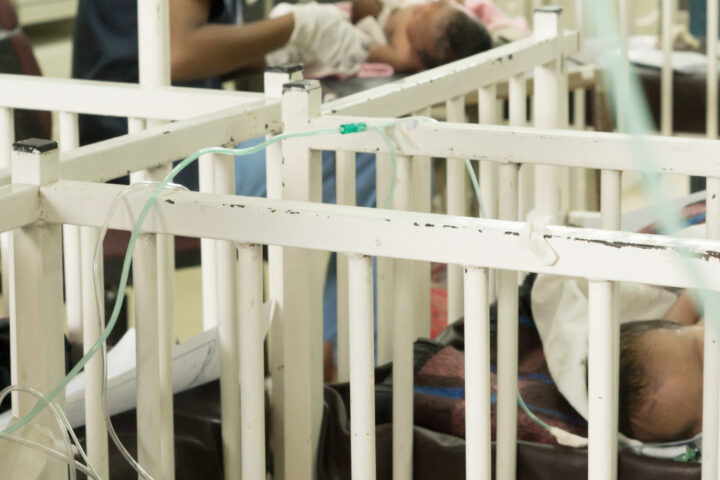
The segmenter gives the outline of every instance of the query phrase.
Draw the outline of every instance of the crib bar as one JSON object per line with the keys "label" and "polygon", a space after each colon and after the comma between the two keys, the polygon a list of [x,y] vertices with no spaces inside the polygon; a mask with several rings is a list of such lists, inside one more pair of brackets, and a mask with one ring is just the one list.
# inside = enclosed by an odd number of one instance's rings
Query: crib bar
{"label": "crib bar", "polygon": [[[489,160],[480,160],[480,180],[481,192],[486,218],[497,218],[498,212],[498,204],[497,200],[498,192],[498,169],[496,164]],[[498,120],[497,109],[497,88],[495,84],[489,86],[480,88],[478,92],[478,103],[479,123],[489,125],[497,124]]]}
{"label": "crib bar", "polygon": [[[527,119],[527,83],[525,74],[520,74],[509,78],[509,124],[514,127],[521,127],[525,126]],[[524,219],[532,207],[531,203],[534,196],[534,183],[532,180],[532,171],[534,167],[528,164],[524,164],[520,166],[518,173],[518,184],[519,186],[517,218]]]}
{"label": "crib bar", "polygon": [[393,339],[393,442],[393,479],[408,480],[413,479],[413,358],[414,320],[409,313],[412,309],[414,300],[411,298],[410,285],[413,280],[410,261],[397,259],[394,263],[394,289],[396,297],[394,304],[395,308]]}
{"label": "crib bar", "polygon": [[[174,253],[174,240],[172,235],[158,234],[155,240],[157,251],[156,257],[157,265],[155,284],[157,289],[158,321],[158,337],[159,343],[156,343],[159,373],[160,410],[161,444],[163,449],[161,453],[161,472],[174,478],[174,427],[171,365],[172,361],[172,346],[175,340],[174,327],[174,272],[175,268]],[[170,172],[170,165],[144,170],[130,174],[131,182],[145,180],[159,182]]]}
{"label": "crib bar", "polygon": [[619,322],[614,310],[613,293],[613,282],[590,280],[588,288],[589,330],[589,339],[588,369],[589,422],[588,429],[589,444],[588,449],[588,480],[612,480],[617,478],[617,438],[618,416],[618,397],[619,351],[618,347],[619,329]]}
{"label": "crib bar", "polygon": [[[616,479],[617,471],[618,382],[619,368],[619,324],[613,283],[589,280],[589,339],[589,365],[588,369],[589,395],[589,455],[588,460],[589,480]],[[621,225],[621,171],[601,170],[601,227],[610,230],[619,230]]]}
{"label": "crib bar", "polygon": [[[377,262],[377,358],[378,364],[384,364],[392,361],[393,357],[394,291],[394,267],[392,258],[378,257]],[[392,165],[390,155],[386,153],[377,153],[376,158],[376,195],[378,208],[383,208],[389,195],[392,178]]]}
{"label": "crib bar", "polygon": [[351,350],[350,380],[351,459],[352,479],[361,480],[374,480],[376,476],[375,443],[375,414],[373,324],[373,292],[372,257],[360,255],[351,255],[348,259],[349,286],[350,294],[349,303]]}
{"label": "crib bar", "polygon": [[[11,305],[13,295],[10,289],[11,285],[11,279],[13,275],[11,268],[12,258],[11,244],[12,240],[12,233],[0,233],[0,262],[2,282],[0,286],[2,289],[3,301],[0,305],[0,314],[10,317]],[[14,114],[12,109],[4,107],[0,107],[0,169],[9,169],[12,149],[12,145],[14,141]]]}
{"label": "crib bar", "polygon": [[582,40],[587,34],[586,23],[585,6],[583,1],[576,1],[573,5],[575,13],[575,28],[580,34]]}
{"label": "crib bar", "polygon": [[[401,120],[395,128],[403,133],[395,136],[398,153],[408,155],[422,154],[437,157],[452,156],[477,160],[491,158],[500,163],[511,163],[633,171],[642,171],[633,154],[634,137],[628,135],[615,133],[568,130],[529,128],[450,123],[424,123]],[[720,165],[712,160],[720,154],[720,143],[706,139],[648,136],[645,141],[654,149],[657,170],[661,173],[708,176],[720,176]],[[382,139],[369,132],[352,135],[335,135],[310,137],[301,141],[312,149],[331,149],[361,152],[389,152],[388,148]],[[363,121],[369,124],[388,122],[395,120],[390,118],[350,117],[331,117],[320,118],[312,122],[312,128],[327,128],[351,121]],[[479,151],[477,145],[483,145]]]}
{"label": "crib bar", "polygon": [[[588,210],[591,201],[590,197],[594,189],[588,189],[589,185],[589,181],[592,177],[586,169],[575,167],[571,167],[570,174],[570,210]],[[586,110],[585,106],[586,98],[586,91],[583,87],[573,90],[573,127],[578,130],[582,131],[586,131]]]}
{"label": "crib bar", "polygon": [[[146,132],[136,133],[143,129],[133,131],[135,135],[118,137],[82,147],[73,151],[61,154],[61,178],[68,179],[102,182],[127,175],[128,171],[135,171],[167,164],[209,145],[233,145],[240,141],[257,137],[281,129],[278,118],[279,106],[276,101],[265,101],[233,108],[201,117],[172,123],[150,129]],[[0,173],[0,185],[7,185],[10,180],[8,175]]]}
{"label": "crib bar", "polygon": [[238,246],[239,267],[238,272],[238,307],[240,326],[239,331],[235,330],[236,339],[239,332],[240,353],[240,404],[242,423],[242,457],[236,452],[232,452],[237,458],[231,459],[225,458],[225,468],[240,463],[242,467],[242,477],[230,477],[226,474],[226,478],[241,478],[245,480],[262,480],[266,479],[264,368],[263,343],[264,336],[262,312],[263,298],[263,275],[262,246],[243,244]]}
{"label": "crib bar", "polygon": [[[534,105],[534,122],[536,128],[552,129],[562,127],[563,109],[564,102],[562,97],[567,95],[567,91],[562,88],[563,82],[560,73],[564,71],[563,58],[559,56],[552,61],[534,69],[535,86],[534,90],[537,94],[533,95]],[[534,174],[535,178],[535,200],[534,215],[550,216],[552,223],[557,223],[562,221],[560,217],[561,200],[560,185],[560,173],[559,169],[543,165],[536,165]],[[535,36],[556,36],[561,33],[560,14],[562,10],[556,7],[545,7],[536,10],[534,20]]]}
{"label": "crib bar", "polygon": [[466,478],[474,480],[491,480],[491,432],[490,417],[491,413],[489,308],[488,295],[488,270],[483,268],[465,267],[465,362],[466,470]]}
{"label": "crib bar", "polygon": [[[203,328],[206,331],[211,329],[217,326],[218,310],[216,295],[217,289],[217,274],[216,249],[217,241],[211,239],[201,238],[201,266],[202,288]],[[201,155],[198,160],[199,176],[199,192],[215,192],[215,174],[214,169],[213,154]]]}
{"label": "crib bar", "polygon": [[[705,318],[703,384],[703,404],[702,433],[703,451],[712,452],[718,452],[718,440],[719,419],[718,404],[720,397],[720,312],[709,310],[709,305],[705,305]],[[720,178],[714,177],[707,177],[706,196],[706,235],[709,240],[720,240]],[[717,455],[711,454],[703,457],[702,466],[702,480],[718,479],[719,470]],[[708,292],[708,294],[717,296],[717,292]]]}
{"label": "crib bar", "polygon": [[[289,82],[303,79],[302,65],[287,65],[283,67],[270,68],[265,71],[264,80],[265,97],[267,102],[282,101],[283,85]],[[283,194],[283,160],[282,147],[280,143],[274,143],[265,150],[265,172],[267,179],[267,197],[275,199],[282,198]],[[272,300],[281,296],[283,289],[282,283],[283,273],[283,248],[271,245],[267,246],[268,263],[268,287],[267,298]],[[282,341],[280,337],[275,338],[273,334],[279,330],[275,328],[268,332],[267,340],[268,356],[272,366],[276,363],[275,359],[282,363]],[[273,135],[267,135],[268,139]]]}
{"label": "crib bar", "polygon": [[662,0],[662,11],[661,15],[662,19],[661,34],[664,61],[661,72],[661,126],[660,130],[661,134],[668,136],[673,134],[673,121],[672,117],[673,107],[673,72],[671,63],[673,47],[673,25],[676,9],[677,11],[677,0]]}
{"label": "crib bar", "polygon": [[[100,235],[99,229],[92,227],[74,227],[80,230],[80,244],[78,261],[80,266],[82,293],[81,299],[82,327],[82,338],[83,352],[87,353],[96,342],[104,328],[104,284],[102,248],[98,260],[98,275],[99,285],[95,285],[93,263],[95,251]],[[85,366],[85,428],[87,443],[87,452],[90,462],[102,478],[109,478],[108,434],[105,419],[101,394],[103,378],[102,354],[98,352]],[[98,288],[99,298],[95,295]]]}
{"label": "crib bar", "polygon": [[[508,270],[500,270],[498,280],[498,319],[497,396],[496,473],[497,480],[511,480],[515,478],[516,470],[517,405],[518,311],[518,295],[517,272]],[[499,175],[502,188],[499,209],[499,217],[504,220],[516,220],[518,213],[518,165],[501,165]]]}
{"label": "crib bar", "polygon": [[[238,346],[237,307],[236,290],[237,276],[237,254],[235,246],[232,242],[217,241],[215,247],[215,257],[217,317],[218,335],[220,345],[221,383],[221,408],[225,479],[239,478],[241,474],[241,418],[237,405],[242,403],[240,395]],[[215,176],[214,187],[216,193],[235,194],[234,171],[234,157],[225,155],[212,155],[213,171]]]}
{"label": "crib bar", "polygon": [[[72,345],[81,345],[83,341],[83,322],[82,311],[83,307],[80,264],[80,227],[69,225],[63,225],[63,247],[66,315],[66,319],[69,340]],[[61,151],[68,151],[79,147],[78,119],[76,114],[65,112],[59,112],[58,116],[59,136],[59,146]]]}
{"label": "crib bar", "polygon": [[133,262],[133,284],[135,290],[137,390],[137,440],[138,462],[154,478],[167,478],[163,469],[162,421],[164,417],[162,410],[159,346],[160,338],[158,285],[156,281],[158,264],[157,255],[157,237],[151,234],[141,234],[136,243]]}
{"label": "crib bar", "polygon": [[600,200],[601,206],[601,225],[603,229],[612,230],[621,230],[621,171],[611,170],[601,170],[601,196]]}
{"label": "crib bar", "polygon": [[[337,381],[342,382],[348,382],[350,377],[348,324],[349,320],[348,291],[348,258],[343,255],[337,255]],[[355,153],[339,151],[336,154],[336,197],[338,205],[356,205],[356,170]]]}
{"label": "crib bar", "polygon": [[[479,165],[479,179],[482,202],[484,209],[484,215],[479,211],[480,216],[484,216],[487,218],[498,218],[498,165],[494,162],[490,160],[480,160]],[[479,123],[492,125],[498,123],[498,111],[502,111],[502,108],[498,108],[497,90],[497,86],[494,84],[489,86],[483,87],[478,90],[478,115]],[[496,294],[495,275],[492,270],[489,274],[490,279],[489,286],[489,297],[493,302],[496,298]]]}
{"label": "crib bar", "polygon": [[[266,149],[267,198],[278,199],[283,198],[283,155],[281,143],[275,143]],[[264,88],[267,101],[278,101],[282,99],[283,91],[283,85],[291,81],[302,79],[302,65],[296,65],[283,68],[267,69],[264,75]],[[269,301],[275,301],[282,298],[283,294],[284,249],[278,246],[268,245],[268,286],[267,297]],[[273,380],[282,374],[275,369],[283,365],[284,351],[282,330],[275,321],[268,332],[267,339],[268,358]],[[276,408],[276,404],[281,406],[282,402],[278,400],[281,396],[282,385],[275,385],[271,398],[271,415],[275,422],[279,415],[285,415],[281,408]],[[274,451],[277,456],[282,451],[278,444],[281,440],[274,440]],[[282,478],[279,471],[281,467],[277,459],[274,464],[277,477]],[[273,427],[272,433],[267,434],[272,438],[278,431]]]}
{"label": "crib bar", "polygon": [[[413,261],[394,259],[394,269],[393,362],[393,479],[410,480],[413,476],[413,343],[415,339],[415,320],[414,310],[415,302]],[[407,211],[410,207],[410,157],[398,156],[396,187],[393,199],[393,210]]]}
{"label": "crib bar", "polygon": [[146,87],[157,87],[170,85],[170,43],[169,20],[169,0],[147,0],[138,5],[138,34],[139,56],[139,83]]}
{"label": "crib bar", "polygon": [[718,0],[707,0],[707,34],[706,38],[708,39],[706,52],[708,60],[707,81],[706,133],[708,137],[715,140],[718,136],[718,51],[717,44],[719,23],[718,20],[719,11]]}
{"label": "crib bar", "polygon": [[[466,215],[466,175],[464,162],[458,158],[447,158],[447,194],[447,214],[462,216]],[[455,322],[463,316],[464,309],[463,304],[463,274],[460,265],[447,265],[447,283],[448,299],[447,306],[448,324]],[[465,96],[459,96],[446,101],[446,117],[449,122],[465,123]]]}
{"label": "crib bar", "polygon": [[[293,248],[333,251],[352,251],[367,255],[447,263],[478,265],[490,268],[514,270],[689,288],[720,290],[720,279],[715,273],[718,260],[717,243],[705,240],[689,241],[660,236],[598,230],[589,230],[551,225],[545,228],[544,239],[560,258],[552,265],[548,265],[528,250],[524,239],[520,237],[525,223],[465,218],[455,218],[442,215],[349,207],[209,194],[199,196],[191,192],[178,191],[172,194],[173,203],[159,202],[145,221],[143,231],[196,237],[200,235],[239,242],[273,244]],[[64,181],[40,189],[45,205],[45,221],[100,226],[104,223],[103,208],[107,209],[121,188],[113,185],[92,185],[79,182]],[[127,197],[127,209],[120,209],[110,222],[110,228],[130,230],[147,197],[139,194]],[[701,284],[683,266],[689,262],[706,277]],[[80,201],[96,205],[97,212],[76,208]],[[414,238],[412,243],[397,243],[396,238]],[[268,226],[267,212],[272,213],[272,227]],[[239,203],[246,208],[230,208]],[[36,200],[29,196],[30,204],[35,205]],[[498,256],[495,251],[504,251],[504,256]]]}
{"label": "crib bar", "polygon": [[[415,262],[414,267],[416,302],[415,308],[416,322],[416,337],[430,338],[431,334],[431,264],[427,262]],[[412,211],[430,213],[432,206],[432,168],[433,162],[431,156],[417,155],[412,157],[411,168],[411,174],[412,191],[411,195],[412,203]],[[431,106],[415,112],[415,116],[431,117],[432,111]]]}
{"label": "crib bar", "polygon": [[548,62],[560,55],[572,55],[578,51],[579,37],[576,32],[567,32],[561,35],[553,34],[525,38],[458,61],[407,77],[399,81],[386,84],[368,91],[355,94],[327,103],[323,108],[323,114],[388,116],[399,117],[430,105],[441,103],[450,98],[467,94],[482,86],[494,84],[503,81],[512,76],[526,71],[536,65]]}
{"label": "crib bar", "polygon": [[[0,105],[11,108],[34,110],[40,110],[108,116],[146,118],[169,121],[184,120],[224,110],[228,108],[257,102],[262,99],[262,94],[249,92],[180,87],[168,87],[150,88],[133,83],[43,77],[18,74],[0,74]],[[17,95],[20,90],[24,95]]]}
{"label": "crib bar", "polygon": [[587,126],[586,123],[586,90],[583,88],[578,88],[573,91],[573,114],[574,112],[573,124],[574,128],[580,130],[585,130]]}
{"label": "crib bar", "polygon": [[[156,340],[159,379],[158,388],[160,443],[160,450],[154,451],[155,457],[159,455],[161,478],[175,478],[174,445],[174,428],[172,378],[172,346],[174,342],[174,272],[175,268],[174,241],[173,237],[168,235],[158,235],[155,239],[157,251],[157,325]],[[165,87],[170,85],[170,53],[169,0],[150,0],[138,3],[138,52],[139,82],[142,87]],[[145,171],[149,180],[161,181],[170,170],[171,164],[170,163]],[[165,126],[166,120],[146,119],[146,128]],[[138,401],[138,421],[140,419]],[[138,393],[140,391],[138,379]]]}
{"label": "crib bar", "polygon": [[[13,231],[12,252],[14,256],[13,286],[15,298],[12,305],[10,329],[11,365],[11,383],[33,388],[48,395],[63,378],[65,361],[62,292],[63,288],[61,226],[56,224],[35,223]],[[25,143],[27,151],[17,143],[12,156],[12,173],[13,183],[36,185],[51,183],[58,179],[58,153],[56,143],[48,141],[37,149]],[[28,414],[36,404],[36,399],[28,395],[12,394],[13,415],[19,417]],[[38,480],[51,480],[67,478],[67,468],[63,463],[49,461]],[[37,421],[44,427],[56,432],[57,427],[52,417],[46,416]],[[55,399],[62,409],[64,405],[64,392]]]}
{"label": "crib bar", "polygon": [[[619,369],[619,325],[614,290],[614,283],[610,282],[589,280],[589,339],[589,356],[588,377],[589,413],[589,449],[588,458],[589,480],[614,479],[617,474],[618,379]],[[621,171],[601,170],[601,227],[610,230],[619,230],[621,223]]]}
{"label": "crib bar", "polygon": [[[322,279],[321,259],[317,252],[287,248],[282,253],[281,286],[273,295],[278,304],[280,317],[273,323],[273,351],[271,358],[273,385],[272,415],[275,469],[275,474],[279,479],[316,478],[316,458],[322,414]],[[284,199],[317,202],[321,201],[321,160],[319,152],[309,150],[294,140],[282,141],[283,165],[283,188],[282,195]],[[295,81],[284,85],[282,119],[286,131],[290,132],[308,129],[308,120],[320,114],[320,86],[318,81]],[[297,272],[306,272],[308,278],[298,282]]]}

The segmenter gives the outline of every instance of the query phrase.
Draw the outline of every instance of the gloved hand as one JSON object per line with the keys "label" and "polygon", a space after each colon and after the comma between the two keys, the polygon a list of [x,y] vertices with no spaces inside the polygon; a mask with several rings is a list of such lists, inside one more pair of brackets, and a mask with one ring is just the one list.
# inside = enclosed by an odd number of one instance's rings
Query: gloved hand
{"label": "gloved hand", "polygon": [[309,76],[321,77],[333,74],[341,74],[350,75],[356,73],[367,57],[370,44],[370,38],[344,18],[340,10],[332,5],[322,5],[312,2],[304,4],[292,5],[284,3],[278,4],[272,11],[270,17],[275,18],[291,12],[294,16],[294,29],[286,46],[280,51],[269,54],[267,60],[270,65],[281,63],[301,61],[305,67],[305,73]]}

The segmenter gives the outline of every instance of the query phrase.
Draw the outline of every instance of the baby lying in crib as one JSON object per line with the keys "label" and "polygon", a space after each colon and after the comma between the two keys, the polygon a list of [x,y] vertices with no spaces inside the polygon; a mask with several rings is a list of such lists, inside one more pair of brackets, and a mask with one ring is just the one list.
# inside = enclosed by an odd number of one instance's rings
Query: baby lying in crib
{"label": "baby lying in crib", "polygon": [[373,43],[369,51],[368,61],[391,64],[396,71],[409,72],[431,68],[487,50],[493,45],[490,34],[483,24],[459,3],[452,0],[398,0],[393,2],[377,0],[355,0],[352,5],[352,22],[369,36]]}
{"label": "baby lying in crib", "polygon": [[663,319],[629,322],[622,325],[620,340],[620,391],[619,430],[628,437],[643,441],[664,442],[691,438],[702,431],[702,411],[704,327],[689,295],[684,292]]}
{"label": "baby lying in crib", "polygon": [[[704,325],[699,320],[700,316],[687,292],[678,295],[669,290],[652,286],[619,282],[617,291],[621,333],[620,338],[619,431],[628,437],[647,442],[666,442],[688,439],[701,432],[702,425],[702,386]],[[550,372],[560,392],[581,415],[588,419],[587,372],[587,281],[573,278],[539,275],[532,290],[532,310]]]}
{"label": "baby lying in crib", "polygon": [[[326,66],[320,65],[316,66],[312,60],[312,52],[300,52],[296,47],[287,46],[266,55],[266,63],[270,66],[303,61],[306,75],[310,77],[321,77],[339,74],[344,75],[357,73],[363,61],[388,64],[397,72],[415,72],[447,63],[487,50],[493,46],[489,31],[471,12],[452,0],[401,0],[392,9],[378,0],[358,0],[356,4],[345,4],[353,10],[343,17],[337,12],[343,10],[343,2],[333,5],[317,5],[317,9],[324,9],[328,16],[337,17],[339,21],[352,21],[360,33],[366,37],[369,45],[366,58],[355,61],[343,71],[328,70]],[[294,9],[303,7],[282,3],[276,6],[271,13],[271,17],[281,16]],[[326,44],[319,48],[332,48]]]}

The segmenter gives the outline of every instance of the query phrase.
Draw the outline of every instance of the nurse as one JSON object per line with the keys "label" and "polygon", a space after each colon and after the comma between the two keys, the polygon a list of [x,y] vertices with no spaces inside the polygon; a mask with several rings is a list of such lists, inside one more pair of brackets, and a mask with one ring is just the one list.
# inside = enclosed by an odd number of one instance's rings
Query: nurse
{"label": "nurse", "polygon": [[[344,19],[336,6],[311,3],[293,6],[286,15],[242,25],[239,0],[170,0],[171,79],[174,85],[211,88],[221,88],[221,76],[242,69],[263,71],[266,55],[283,47],[290,47],[301,55],[300,61],[326,67],[322,70],[351,75],[367,57],[370,44],[367,36]],[[73,47],[73,78],[139,83],[138,59],[137,0],[80,0],[76,17]],[[236,163],[236,193],[243,195],[266,196],[264,151],[256,155],[239,158]],[[81,115],[79,121],[81,146],[127,133],[127,120],[123,118]],[[328,267],[324,299],[324,332],[326,359],[331,364],[337,332],[336,270],[334,254]],[[359,154],[357,160],[357,203],[363,206],[375,206],[375,155]],[[323,151],[323,202],[335,202],[334,153]],[[176,177],[175,181],[197,191],[197,167],[191,166]]]}
{"label": "nurse", "polygon": [[[300,62],[310,58],[336,73],[347,73],[366,58],[370,44],[368,39],[361,31],[344,21],[339,11],[334,6],[311,3],[295,7],[285,15],[248,24],[241,24],[239,0],[170,0],[171,75],[173,84],[198,87],[220,88],[221,76],[243,69],[263,69],[265,55],[284,46],[291,46],[301,53]],[[138,59],[137,0],[80,0],[76,17],[73,47],[73,78],[138,83]],[[120,118],[83,116],[80,121],[81,144],[91,143],[127,133],[126,120]]]}

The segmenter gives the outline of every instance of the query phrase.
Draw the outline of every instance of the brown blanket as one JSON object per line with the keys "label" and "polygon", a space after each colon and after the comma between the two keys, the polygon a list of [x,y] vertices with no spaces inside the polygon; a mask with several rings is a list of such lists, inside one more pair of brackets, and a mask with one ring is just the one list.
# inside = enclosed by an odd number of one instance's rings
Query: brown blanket
{"label": "brown blanket", "polygon": [[[464,388],[465,375],[464,354],[448,345],[434,355],[420,370],[415,379],[415,423],[432,430],[464,437],[465,433],[465,411]],[[558,391],[547,372],[542,350],[538,349],[523,356],[523,361],[519,366],[519,391],[531,411],[539,418],[548,424],[582,436],[586,436],[586,422],[576,413]],[[536,423],[518,407],[518,440],[555,444],[555,439],[543,428]],[[495,438],[496,414],[496,396],[497,390],[496,375],[493,371],[491,375],[492,407],[492,437]]]}

